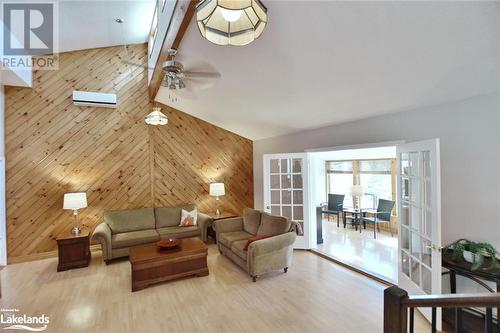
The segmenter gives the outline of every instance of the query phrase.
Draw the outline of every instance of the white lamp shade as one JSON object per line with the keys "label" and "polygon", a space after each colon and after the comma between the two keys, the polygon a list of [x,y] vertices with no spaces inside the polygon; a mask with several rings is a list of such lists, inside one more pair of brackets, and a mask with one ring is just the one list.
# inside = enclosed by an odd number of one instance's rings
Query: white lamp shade
{"label": "white lamp shade", "polygon": [[362,186],[360,185],[353,185],[351,188],[351,195],[357,197],[363,196],[364,194],[364,190]]}
{"label": "white lamp shade", "polygon": [[209,190],[209,194],[212,196],[221,196],[225,195],[225,190],[224,183],[211,183],[210,186]]}
{"label": "white lamp shade", "polygon": [[160,125],[164,125],[168,124],[168,120],[167,116],[163,114],[160,110],[162,109],[158,107],[154,107],[152,112],[148,114],[145,118],[145,120],[146,124],[151,125],[157,126]]}
{"label": "white lamp shade", "polygon": [[64,198],[63,209],[70,210],[76,210],[87,207],[87,200],[86,193],[84,192],[76,192],[74,193],[68,193],[64,194]]}

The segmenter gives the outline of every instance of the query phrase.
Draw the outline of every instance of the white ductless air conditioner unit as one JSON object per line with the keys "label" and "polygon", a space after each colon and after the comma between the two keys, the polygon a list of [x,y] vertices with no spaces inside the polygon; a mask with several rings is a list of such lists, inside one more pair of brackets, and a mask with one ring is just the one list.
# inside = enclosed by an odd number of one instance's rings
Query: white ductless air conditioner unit
{"label": "white ductless air conditioner unit", "polygon": [[73,99],[74,105],[85,106],[105,107],[110,108],[116,108],[117,104],[117,99],[116,94],[108,93],[91,92],[81,91],[73,91]]}

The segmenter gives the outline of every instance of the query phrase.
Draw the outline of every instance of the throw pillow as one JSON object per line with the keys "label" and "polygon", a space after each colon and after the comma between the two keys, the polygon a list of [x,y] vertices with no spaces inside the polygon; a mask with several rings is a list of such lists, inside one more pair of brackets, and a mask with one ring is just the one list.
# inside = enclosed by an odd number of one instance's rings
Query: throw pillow
{"label": "throw pillow", "polygon": [[261,235],[252,237],[248,239],[246,244],[244,248],[244,251],[247,251],[250,244],[255,241],[267,238],[274,236],[270,234],[264,234],[266,235]]}
{"label": "throw pillow", "polygon": [[181,215],[181,220],[179,225],[180,227],[195,226],[197,225],[197,209],[195,209],[191,211],[187,211],[183,209],[182,208]]}

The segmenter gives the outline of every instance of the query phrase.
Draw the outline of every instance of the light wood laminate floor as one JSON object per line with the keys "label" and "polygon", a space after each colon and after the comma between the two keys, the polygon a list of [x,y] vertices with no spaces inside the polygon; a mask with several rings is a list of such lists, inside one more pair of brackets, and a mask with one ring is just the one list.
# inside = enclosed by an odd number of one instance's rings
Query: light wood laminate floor
{"label": "light wood laminate floor", "polygon": [[341,221],[339,228],[337,223],[332,216],[332,221],[323,220],[323,244],[318,244],[316,249],[328,256],[379,277],[385,280],[393,283],[397,283],[398,260],[397,256],[398,242],[398,238],[397,234],[392,235],[386,231],[377,232],[377,239],[373,238],[373,229],[363,229],[361,233],[357,232],[351,225],[344,228]]}
{"label": "light wood laminate floor", "polygon": [[[90,267],[56,273],[57,258],[6,266],[1,272],[2,292],[1,308],[18,308],[21,314],[34,315],[45,314],[51,318],[46,332],[260,332],[381,332],[383,323],[383,285],[334,264],[314,254],[304,251],[295,251],[293,265],[286,274],[279,272],[263,276],[256,284],[252,282],[248,275],[227,259],[219,254],[215,245],[209,245],[209,276],[189,278],[160,284],[135,293],[130,292],[130,265],[127,259],[107,266],[101,261],[99,252],[94,253]],[[431,331],[421,317],[417,317],[417,331]]]}

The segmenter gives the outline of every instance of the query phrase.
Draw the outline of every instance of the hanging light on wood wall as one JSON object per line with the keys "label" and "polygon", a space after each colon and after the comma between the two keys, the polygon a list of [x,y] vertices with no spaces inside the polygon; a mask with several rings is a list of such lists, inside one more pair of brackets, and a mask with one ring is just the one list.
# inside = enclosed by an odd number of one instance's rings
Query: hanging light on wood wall
{"label": "hanging light on wood wall", "polygon": [[168,123],[168,119],[166,115],[161,112],[161,108],[159,107],[153,107],[152,112],[148,114],[145,118],[145,120],[146,124],[151,125],[157,126],[160,125],[165,125]]}
{"label": "hanging light on wood wall", "polygon": [[198,27],[202,36],[214,44],[223,45],[247,45],[259,37],[262,33],[267,23],[267,8],[258,0],[203,0],[196,6]]}

